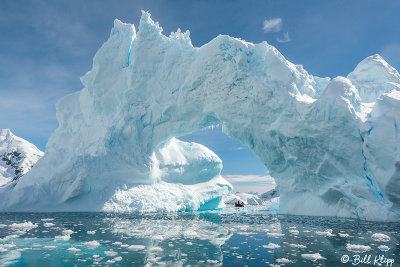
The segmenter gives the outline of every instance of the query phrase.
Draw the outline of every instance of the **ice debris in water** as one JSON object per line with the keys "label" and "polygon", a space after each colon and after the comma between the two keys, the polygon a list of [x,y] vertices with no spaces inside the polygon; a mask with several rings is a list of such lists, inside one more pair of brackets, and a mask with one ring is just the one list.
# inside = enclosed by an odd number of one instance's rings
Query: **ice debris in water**
{"label": "ice debris in water", "polygon": [[33,223],[29,221],[28,222],[18,223],[13,223],[8,227],[14,230],[24,231],[28,231],[30,230],[38,227],[38,225]]}
{"label": "ice debris in water", "polygon": [[279,244],[271,243],[267,244],[269,245],[263,245],[264,248],[272,249],[276,249],[280,247],[280,245]]}
{"label": "ice debris in water", "polygon": [[390,237],[387,235],[380,233],[374,233],[371,237],[374,241],[381,242],[388,242],[390,241]]}
{"label": "ice debris in water", "polygon": [[363,253],[368,251],[371,250],[371,247],[366,245],[347,244],[346,245],[346,249],[349,251],[357,253]]}
{"label": "ice debris in water", "polygon": [[146,247],[143,245],[131,245],[126,249],[134,251],[144,250]]}
{"label": "ice debris in water", "polygon": [[388,251],[391,249],[387,246],[385,245],[382,245],[378,246],[378,249],[384,252]]}
{"label": "ice debris in water", "polygon": [[286,258],[280,258],[276,259],[276,261],[277,263],[286,264],[292,263],[292,261]]}
{"label": "ice debris in water", "polygon": [[94,240],[95,241],[92,241],[84,242],[83,245],[90,248],[95,248],[100,246],[100,243],[99,242]]}
{"label": "ice debris in water", "polygon": [[301,256],[305,259],[310,260],[314,262],[316,262],[318,260],[326,260],[326,258],[324,258],[324,257],[319,254],[321,253],[316,253],[312,254],[301,254]]}
{"label": "ice debris in water", "polygon": [[106,256],[113,257],[117,255],[118,253],[114,251],[110,250],[111,251],[104,251],[104,253]]}
{"label": "ice debris in water", "polygon": [[73,247],[71,247],[66,250],[73,252],[77,252],[82,251],[80,249]]}
{"label": "ice debris in water", "polygon": [[289,244],[289,246],[296,248],[308,248],[304,245],[298,244]]}
{"label": "ice debris in water", "polygon": [[317,231],[315,232],[317,235],[330,237],[335,235],[333,234],[332,233],[332,229],[328,229],[324,231]]}

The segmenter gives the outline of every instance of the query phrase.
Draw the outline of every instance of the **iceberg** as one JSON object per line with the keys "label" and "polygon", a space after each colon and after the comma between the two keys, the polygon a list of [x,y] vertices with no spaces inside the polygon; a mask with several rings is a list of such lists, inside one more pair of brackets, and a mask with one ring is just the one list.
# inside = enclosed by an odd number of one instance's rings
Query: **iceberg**
{"label": "iceberg", "polygon": [[369,220],[399,220],[400,188],[400,137],[398,128],[400,116],[400,75],[377,54],[362,61],[348,77],[322,78],[311,75],[302,66],[291,63],[274,47],[265,42],[255,44],[221,34],[202,47],[194,47],[191,43],[189,31],[172,33],[168,36],[162,34],[162,29],[147,12],[143,12],[137,32],[134,26],[115,20],[110,36],[95,55],[92,69],[81,78],[84,89],[61,99],[56,106],[59,125],[48,141],[46,153],[29,173],[21,177],[15,185],[0,188],[1,210],[114,211],[163,211],[209,209],[222,207],[222,197],[231,191],[232,187],[221,175],[222,164],[218,156],[204,146],[180,141],[174,138],[220,123],[224,133],[246,145],[260,158],[276,181],[280,196],[280,213],[289,214],[351,217]]}

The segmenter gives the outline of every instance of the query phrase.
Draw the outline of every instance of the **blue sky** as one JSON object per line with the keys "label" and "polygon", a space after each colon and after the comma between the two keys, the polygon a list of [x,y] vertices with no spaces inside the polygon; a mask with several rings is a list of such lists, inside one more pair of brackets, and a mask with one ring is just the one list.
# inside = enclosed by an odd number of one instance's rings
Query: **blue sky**
{"label": "blue sky", "polygon": [[[357,63],[367,56],[378,53],[394,67],[400,70],[400,15],[400,1],[341,0],[333,1],[310,0],[306,1],[280,0],[247,1],[181,0],[146,1],[72,0],[47,1],[35,0],[1,0],[0,8],[0,128],[9,128],[17,135],[29,140],[43,150],[49,136],[57,126],[54,105],[59,98],[82,88],[78,78],[91,68],[92,58],[97,50],[108,37],[115,18],[137,25],[142,9],[150,11],[154,19],[160,22],[166,35],[178,28],[191,31],[192,44],[199,47],[219,34],[226,34],[257,43],[265,40],[279,49],[285,57],[294,63],[303,65],[308,72],[314,75],[334,77],[338,75],[346,75],[353,70]],[[264,168],[255,155],[235,141],[228,138],[218,129],[204,130],[184,138],[202,143],[214,150],[225,162],[224,174],[248,174],[261,175],[265,173]]]}

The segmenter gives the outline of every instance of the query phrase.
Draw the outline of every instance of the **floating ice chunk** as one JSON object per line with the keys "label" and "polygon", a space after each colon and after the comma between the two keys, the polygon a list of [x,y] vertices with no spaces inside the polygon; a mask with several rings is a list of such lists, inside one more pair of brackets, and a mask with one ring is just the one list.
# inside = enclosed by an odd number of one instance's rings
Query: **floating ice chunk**
{"label": "floating ice chunk", "polygon": [[33,222],[27,221],[29,222],[18,223],[14,223],[9,226],[11,229],[15,230],[24,231],[28,231],[32,229],[36,228],[39,226],[36,224],[31,223]]}
{"label": "floating ice chunk", "polygon": [[55,241],[61,240],[63,241],[67,241],[71,239],[71,236],[69,235],[64,235],[60,236],[55,236],[54,242]]}
{"label": "floating ice chunk", "polygon": [[387,235],[380,233],[374,233],[371,237],[374,241],[379,242],[388,242],[390,241],[390,237]]}
{"label": "floating ice chunk", "polygon": [[67,230],[63,230],[62,234],[63,232],[63,235],[70,235],[74,233],[72,230],[66,229]]}
{"label": "floating ice chunk", "polygon": [[280,247],[280,245],[279,244],[271,243],[267,244],[269,245],[263,245],[264,248],[272,249],[276,249]]}
{"label": "floating ice chunk", "polygon": [[99,242],[94,240],[95,241],[92,241],[84,242],[83,245],[90,248],[96,248],[100,246],[100,243]]}
{"label": "floating ice chunk", "polygon": [[111,251],[104,251],[104,253],[106,256],[113,257],[117,255],[118,253],[114,251],[110,250]]}
{"label": "floating ice chunk", "polygon": [[64,235],[59,236],[55,236],[54,242],[55,241],[60,240],[67,241],[71,239],[71,236],[70,235],[74,233],[72,230],[66,229],[68,230],[63,230],[62,233]]}
{"label": "floating ice chunk", "polygon": [[54,249],[58,247],[56,246],[45,246],[42,248],[47,249]]}
{"label": "floating ice chunk", "polygon": [[0,224],[0,228],[3,228],[7,226],[8,225],[2,224]]}
{"label": "floating ice chunk", "polygon": [[349,236],[349,234],[345,233],[338,233],[339,236],[344,238],[348,238]]}
{"label": "floating ice chunk", "polygon": [[271,232],[273,233],[267,233],[267,236],[270,237],[281,237],[285,235],[281,233],[277,233]]}
{"label": "floating ice chunk", "polygon": [[87,234],[92,235],[94,235],[96,232],[96,230],[92,230],[94,231],[87,231]]}
{"label": "floating ice chunk", "polygon": [[207,263],[214,264],[216,264],[220,262],[217,260],[213,260],[209,259],[208,258]]}
{"label": "floating ice chunk", "polygon": [[146,247],[143,245],[131,245],[126,249],[133,251],[137,251],[144,250]]}
{"label": "floating ice chunk", "polygon": [[152,237],[153,240],[157,241],[161,241],[165,238],[161,235],[156,235]]}
{"label": "floating ice chunk", "polygon": [[49,221],[54,221],[54,219],[52,218],[44,218],[40,220],[45,222]]}
{"label": "floating ice chunk", "polygon": [[12,248],[16,247],[16,245],[14,244],[0,244],[0,250],[2,250],[6,251]]}
{"label": "floating ice chunk", "polygon": [[164,250],[160,247],[153,247],[148,250],[151,252],[161,252]]}
{"label": "floating ice chunk", "polygon": [[113,245],[120,246],[124,243],[118,241],[113,243],[111,244]]}
{"label": "floating ice chunk", "polygon": [[318,235],[329,237],[334,236],[336,235],[332,234],[332,229],[328,229],[324,231],[316,231],[315,233]]}
{"label": "floating ice chunk", "polygon": [[44,225],[43,223],[44,227],[51,227],[55,225],[54,223],[44,223]]}
{"label": "floating ice chunk", "polygon": [[387,246],[385,245],[381,245],[377,247],[379,248],[377,249],[379,249],[384,252],[388,251],[391,249]]}
{"label": "floating ice chunk", "polygon": [[191,230],[186,230],[183,234],[183,235],[185,238],[189,238],[193,239],[197,237],[198,237],[198,235],[195,231]]}
{"label": "floating ice chunk", "polygon": [[123,258],[120,256],[116,257],[112,260],[115,262],[122,261]]}
{"label": "floating ice chunk", "polygon": [[73,247],[71,247],[67,249],[68,251],[75,252],[79,252],[80,250],[80,249]]}
{"label": "floating ice chunk", "polygon": [[291,229],[289,230],[288,230],[291,234],[296,235],[300,234],[299,233],[299,232],[300,231]]}
{"label": "floating ice chunk", "polygon": [[303,248],[303,249],[308,247],[304,246],[306,245],[296,244],[289,244],[289,246],[296,248]]}
{"label": "floating ice chunk", "polygon": [[325,258],[318,253],[313,253],[315,254],[301,254],[301,256],[305,259],[310,260],[314,262],[318,260],[326,260],[326,258]]}
{"label": "floating ice chunk", "polygon": [[276,259],[276,261],[277,263],[286,264],[292,263],[292,261],[286,258],[280,258]]}
{"label": "floating ice chunk", "polygon": [[347,244],[346,245],[346,249],[349,251],[357,253],[363,253],[368,251],[372,249],[371,248],[370,246],[363,245]]}

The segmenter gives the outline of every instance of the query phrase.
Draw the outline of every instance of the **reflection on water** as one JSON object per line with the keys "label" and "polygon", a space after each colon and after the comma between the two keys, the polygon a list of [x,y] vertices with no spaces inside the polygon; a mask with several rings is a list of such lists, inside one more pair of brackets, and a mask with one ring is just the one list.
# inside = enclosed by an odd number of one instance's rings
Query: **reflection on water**
{"label": "reflection on water", "polygon": [[400,264],[400,223],[384,223],[364,222],[348,219],[275,215],[263,210],[230,208],[222,211],[208,212],[161,214],[117,214],[93,213],[0,213],[0,266],[17,266],[56,265],[72,266],[77,265],[102,265],[141,266],[146,265],[189,266],[213,266],[217,265],[234,266],[297,265],[314,266],[341,266],[341,257],[347,254],[352,261],[355,255],[371,255],[372,266],[375,256],[383,255],[387,259],[394,259],[393,267]]}

